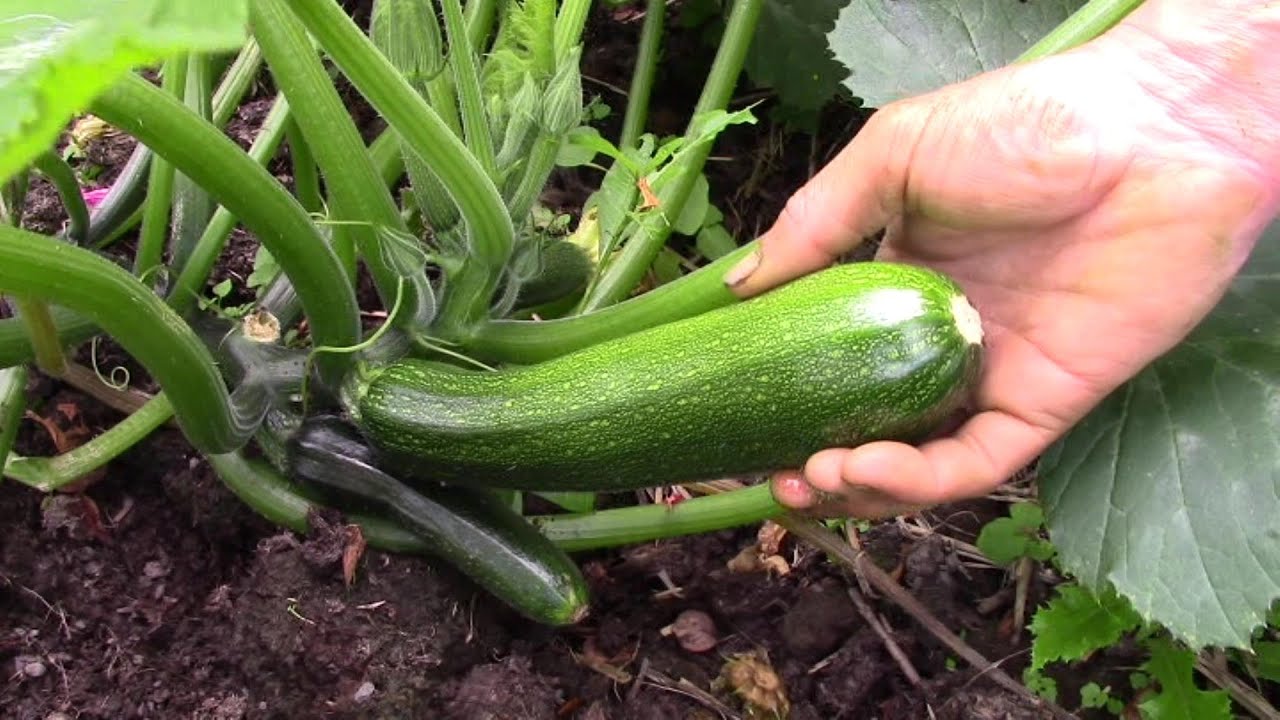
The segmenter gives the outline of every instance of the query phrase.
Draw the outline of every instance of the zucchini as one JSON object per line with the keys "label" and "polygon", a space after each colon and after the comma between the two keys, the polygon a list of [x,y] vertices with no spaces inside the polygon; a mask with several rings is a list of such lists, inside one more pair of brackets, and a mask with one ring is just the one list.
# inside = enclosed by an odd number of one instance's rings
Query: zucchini
{"label": "zucchini", "polygon": [[290,474],[310,484],[345,508],[362,505],[377,514],[388,515],[427,544],[433,551],[498,598],[528,618],[548,625],[568,625],[581,621],[589,611],[588,592],[583,576],[573,560],[529,522],[489,491],[456,487],[434,487],[418,492],[377,468],[373,453],[350,425],[332,415],[306,419],[287,442]]}
{"label": "zucchini", "polygon": [[619,490],[799,467],[815,451],[883,439],[921,441],[964,402],[977,377],[981,361],[982,328],[977,313],[951,279],[925,268],[881,262],[841,264],[793,281],[753,299],[603,343],[535,365],[494,372],[443,371],[414,358],[363,370],[347,388],[347,410],[382,456],[382,464],[406,480],[532,490]]}
{"label": "zucchini", "polygon": [[520,284],[514,306],[515,311],[533,308],[557,301],[578,300],[585,289],[594,271],[593,264],[583,249],[569,241],[554,239],[540,241],[537,261],[538,267],[531,277]]}

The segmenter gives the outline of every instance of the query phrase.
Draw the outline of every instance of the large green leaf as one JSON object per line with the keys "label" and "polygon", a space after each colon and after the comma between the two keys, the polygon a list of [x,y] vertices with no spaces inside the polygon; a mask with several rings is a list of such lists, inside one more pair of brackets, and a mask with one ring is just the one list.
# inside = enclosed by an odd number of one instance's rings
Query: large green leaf
{"label": "large green leaf", "polygon": [[847,70],[835,59],[824,38],[834,27],[841,8],[848,4],[850,0],[769,0],[765,5],[745,63],[746,72],[755,83],[775,89],[783,105],[798,117],[813,115],[836,94]]}
{"label": "large green leaf", "polygon": [[1280,315],[1280,225],[1271,226],[1220,304],[1185,341],[1116,391],[1041,458],[1040,481],[1050,534],[1063,567],[1090,587],[1112,584],[1144,617],[1162,624],[1193,647],[1209,645],[1248,647],[1250,630],[1263,623],[1272,600],[1280,596]]}
{"label": "large green leaf", "polygon": [[1081,6],[1084,0],[916,0],[853,0],[841,13],[827,40],[836,58],[850,70],[843,83],[869,107],[878,107],[901,98],[919,94],[1007,65]]}
{"label": "large green leaf", "polygon": [[239,47],[246,37],[247,0],[0,0],[0,109],[0,182],[10,177],[55,140],[64,123],[125,72],[174,53],[230,50]]}

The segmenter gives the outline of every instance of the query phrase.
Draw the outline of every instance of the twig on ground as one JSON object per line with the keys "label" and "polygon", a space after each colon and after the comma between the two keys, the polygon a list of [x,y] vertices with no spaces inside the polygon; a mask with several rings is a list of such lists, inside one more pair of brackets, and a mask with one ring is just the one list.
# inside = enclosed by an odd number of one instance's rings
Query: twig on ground
{"label": "twig on ground", "polygon": [[862,553],[856,552],[834,534],[812,521],[796,516],[783,516],[775,520],[796,536],[817,547],[852,570],[862,572],[873,587],[900,607],[932,634],[950,650],[982,674],[986,674],[997,684],[1032,705],[1047,711],[1057,718],[1074,720],[1074,716],[1056,704],[1036,695],[993,663],[989,661],[943,624],[923,605]]}
{"label": "twig on ground", "polygon": [[1229,694],[1239,705],[1247,710],[1252,716],[1261,720],[1280,720],[1280,712],[1259,693],[1229,671],[1226,656],[1219,651],[1204,651],[1196,657],[1196,669],[1209,680]]}
{"label": "twig on ground", "polygon": [[636,677],[636,689],[642,684],[648,684],[654,687],[686,696],[698,702],[719,714],[727,720],[742,720],[741,716],[731,708],[720,701],[710,693],[684,678],[676,680],[659,671],[651,669],[646,662],[642,667],[643,674]]}
{"label": "twig on ground", "polygon": [[1018,560],[1015,568],[1016,582],[1016,587],[1011,628],[1014,638],[1019,637],[1024,627],[1028,593],[1030,582],[1034,572],[1034,561],[1028,557],[1023,557]]}
{"label": "twig on ground", "polygon": [[912,685],[918,687],[922,686],[922,680],[910,660],[874,612],[858,588],[848,587],[848,594],[858,611],[867,623],[880,639],[889,653],[897,663],[904,675]]}

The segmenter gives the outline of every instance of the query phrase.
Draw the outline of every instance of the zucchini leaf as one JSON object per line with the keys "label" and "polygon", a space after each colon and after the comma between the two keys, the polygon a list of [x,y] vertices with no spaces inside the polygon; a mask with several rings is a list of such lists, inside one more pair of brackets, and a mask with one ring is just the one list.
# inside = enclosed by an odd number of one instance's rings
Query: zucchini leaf
{"label": "zucchini leaf", "polygon": [[1012,2],[1008,0],[853,0],[841,13],[826,39],[837,60],[849,70],[842,82],[869,107],[879,107],[898,99],[926,92],[1008,64],[1084,4],[1084,0],[1036,0],[1032,2]]}
{"label": "zucchini leaf", "polygon": [[1111,584],[1130,601],[1143,618],[1160,623],[1193,648],[1211,645],[1248,648],[1251,631],[1266,621],[1268,609],[1280,594],[1280,420],[1280,225],[1271,225],[1220,304],[1182,343],[1117,390],[1041,457],[1040,486],[1051,542],[1057,547],[1060,565],[1093,590]]}
{"label": "zucchini leaf", "polygon": [[6,110],[0,114],[0,182],[10,177],[52,144],[68,119],[129,70],[180,52],[205,52],[235,50],[246,40],[247,0],[115,0],[111,2],[75,0],[9,0],[0,11],[0,106]]}

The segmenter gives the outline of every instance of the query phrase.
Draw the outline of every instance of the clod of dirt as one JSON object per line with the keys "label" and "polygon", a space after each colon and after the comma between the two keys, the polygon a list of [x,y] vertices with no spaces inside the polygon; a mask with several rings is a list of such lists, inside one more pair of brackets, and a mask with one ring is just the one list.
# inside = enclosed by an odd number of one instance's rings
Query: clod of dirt
{"label": "clod of dirt", "polygon": [[725,664],[715,684],[716,688],[727,688],[742,701],[744,716],[750,720],[763,720],[767,718],[775,720],[784,720],[790,715],[790,705],[781,678],[762,653],[750,652],[733,656]]}
{"label": "clod of dirt", "polygon": [[661,634],[674,636],[681,647],[687,651],[697,653],[707,652],[718,645],[718,633],[713,619],[705,612],[698,610],[686,610],[681,613],[671,625],[665,627],[661,630]]}
{"label": "clod of dirt", "polygon": [[459,720],[555,720],[561,701],[560,693],[551,680],[535,672],[529,659],[521,656],[509,656],[500,661],[477,666],[470,670],[461,681],[452,699],[447,706],[445,716]]}
{"label": "clod of dirt", "polygon": [[861,622],[856,609],[844,590],[833,580],[828,580],[804,589],[797,601],[787,612],[783,620],[783,635],[788,649],[805,662],[814,662],[834,652]]}

